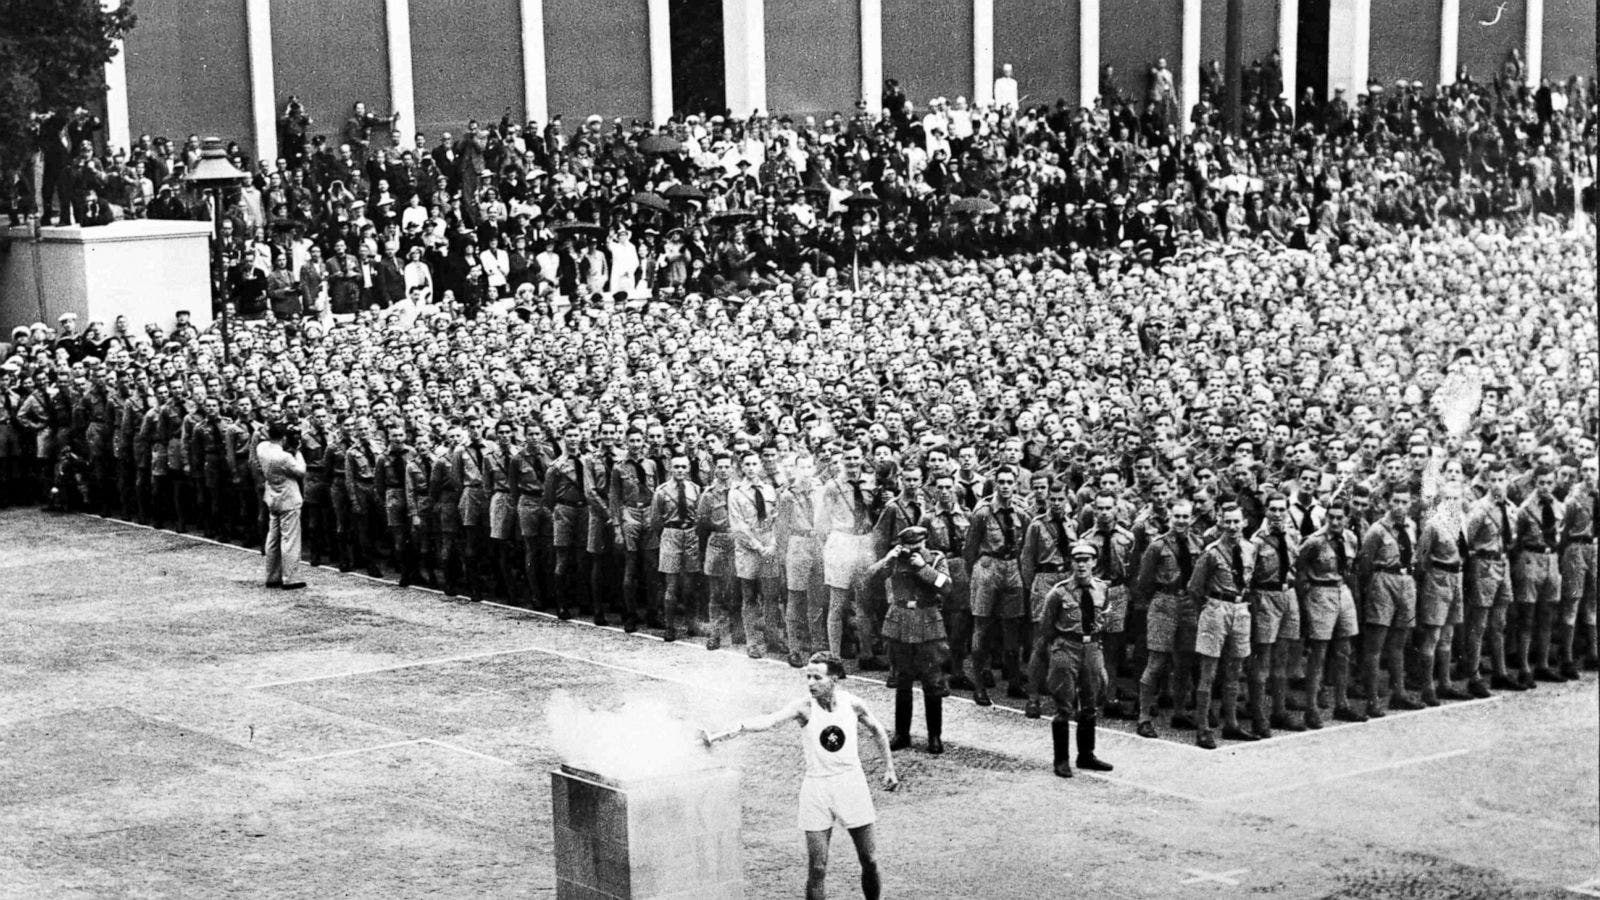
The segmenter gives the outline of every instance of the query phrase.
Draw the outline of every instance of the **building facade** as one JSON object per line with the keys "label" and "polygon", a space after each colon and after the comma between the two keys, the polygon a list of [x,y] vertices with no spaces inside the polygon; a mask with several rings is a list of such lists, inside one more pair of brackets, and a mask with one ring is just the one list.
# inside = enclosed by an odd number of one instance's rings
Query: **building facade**
{"label": "building facade", "polygon": [[[138,0],[138,25],[107,72],[107,139],[120,147],[139,134],[212,134],[232,139],[261,157],[276,155],[276,121],[290,95],[299,96],[314,120],[312,132],[337,136],[357,99],[376,112],[400,111],[401,144],[461,128],[468,119],[546,122],[551,115],[660,120],[680,108],[673,95],[721,97],[736,117],[756,109],[805,115],[851,111],[859,97],[876,103],[884,78],[897,78],[919,107],[931,96],[987,101],[1000,65],[1013,65],[1023,103],[1079,103],[1097,93],[1101,67],[1109,65],[1122,92],[1141,97],[1150,65],[1165,58],[1186,108],[1198,94],[1200,64],[1224,56],[1227,0]],[[1480,80],[1494,76],[1512,51],[1521,54],[1531,80],[1593,74],[1596,56],[1595,0],[1243,0],[1243,62],[1281,54],[1286,94],[1292,101],[1309,86],[1321,95],[1342,84],[1354,95],[1371,81],[1451,82],[1459,66]]]}

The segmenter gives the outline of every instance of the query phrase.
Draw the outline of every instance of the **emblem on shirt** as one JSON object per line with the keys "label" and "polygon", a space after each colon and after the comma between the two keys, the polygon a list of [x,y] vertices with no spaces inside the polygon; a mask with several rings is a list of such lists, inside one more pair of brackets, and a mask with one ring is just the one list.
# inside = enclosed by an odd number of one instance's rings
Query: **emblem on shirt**
{"label": "emblem on shirt", "polygon": [[819,739],[821,746],[829,752],[837,752],[845,745],[845,735],[842,729],[836,725],[829,725],[820,732]]}

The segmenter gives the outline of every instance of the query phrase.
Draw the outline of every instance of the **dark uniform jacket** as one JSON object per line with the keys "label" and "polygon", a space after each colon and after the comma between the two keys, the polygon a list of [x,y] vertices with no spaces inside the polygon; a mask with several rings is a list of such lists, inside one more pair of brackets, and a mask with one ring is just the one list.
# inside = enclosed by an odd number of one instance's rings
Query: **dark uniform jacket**
{"label": "dark uniform jacket", "polygon": [[[1199,538],[1192,530],[1181,535],[1169,530],[1151,543],[1141,558],[1139,575],[1132,592],[1135,602],[1146,603],[1157,593],[1182,596],[1187,590],[1187,585],[1195,564],[1204,551]],[[1186,542],[1189,551],[1188,570],[1184,569],[1180,549],[1180,541]]]}
{"label": "dark uniform jacket", "polygon": [[1044,628],[1049,629],[1050,639],[1094,637],[1102,631],[1105,613],[1109,602],[1109,585],[1102,579],[1091,577],[1088,585],[1090,601],[1094,611],[1094,622],[1085,623],[1081,595],[1082,587],[1075,577],[1069,577],[1053,587],[1046,597],[1043,619]]}
{"label": "dark uniform jacket", "polygon": [[882,633],[884,638],[905,643],[922,643],[947,639],[941,608],[942,599],[951,591],[952,583],[944,553],[926,548],[922,552],[925,564],[914,568],[908,559],[899,555],[886,560],[881,558],[866,570],[868,580],[885,579],[888,602],[888,608]]}

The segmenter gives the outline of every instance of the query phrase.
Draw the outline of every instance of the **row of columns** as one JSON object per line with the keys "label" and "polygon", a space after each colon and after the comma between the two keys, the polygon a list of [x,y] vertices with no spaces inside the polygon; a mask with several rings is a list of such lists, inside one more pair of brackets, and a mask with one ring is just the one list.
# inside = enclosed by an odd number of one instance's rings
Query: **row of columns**
{"label": "row of columns", "polygon": [[[1369,72],[1372,0],[1332,0],[1330,7],[1330,22],[1328,90],[1344,84],[1350,97],[1365,90],[1369,82]],[[1459,63],[1459,44],[1461,17],[1460,0],[1439,0],[1440,33],[1437,83],[1443,85],[1454,84]],[[1535,83],[1542,77],[1542,58],[1544,19],[1544,0],[1525,0],[1524,58],[1526,82]],[[1284,12],[1280,8],[1280,45],[1286,74],[1293,71],[1293,41],[1285,43],[1282,31]],[[1297,6],[1297,0],[1279,0],[1283,7]]]}
{"label": "row of columns", "polygon": [[[766,109],[765,0],[722,0],[727,105],[738,115]],[[275,158],[277,106],[273,63],[270,0],[245,0],[252,115],[258,158]],[[1331,0],[1328,90],[1344,84],[1352,96],[1368,84],[1372,0]],[[391,107],[402,114],[402,140],[409,142],[414,131],[415,113],[409,0],[384,0]],[[525,118],[544,123],[549,114],[543,0],[519,0]],[[671,38],[668,0],[647,0],[652,119],[664,122],[673,112]],[[860,92],[873,110],[880,104],[883,78],[882,0],[860,0]],[[996,66],[994,35],[995,0],[972,0],[972,95],[979,104],[990,102]],[[1182,109],[1190,110],[1199,98],[1202,0],[1183,0],[1179,86]],[[1079,0],[1079,98],[1098,96],[1101,0]],[[120,49],[106,65],[107,136],[112,145],[126,147],[131,143],[127,93],[126,56]],[[1277,43],[1282,63],[1285,100],[1295,103],[1299,0],[1277,0]],[[1439,84],[1453,83],[1458,60],[1460,0],[1440,0]],[[1537,81],[1542,70],[1544,0],[1526,0],[1525,59],[1529,81]],[[118,0],[101,0],[105,6],[115,6]]]}

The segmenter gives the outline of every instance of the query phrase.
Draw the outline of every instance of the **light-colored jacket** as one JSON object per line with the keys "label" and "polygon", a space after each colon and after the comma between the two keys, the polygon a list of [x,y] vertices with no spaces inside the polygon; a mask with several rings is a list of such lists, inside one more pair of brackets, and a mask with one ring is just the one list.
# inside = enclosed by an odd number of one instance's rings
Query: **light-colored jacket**
{"label": "light-colored jacket", "polygon": [[300,482],[306,475],[306,464],[299,453],[288,453],[277,442],[263,441],[257,445],[257,455],[264,478],[264,500],[270,512],[285,512],[301,508],[303,504]]}

